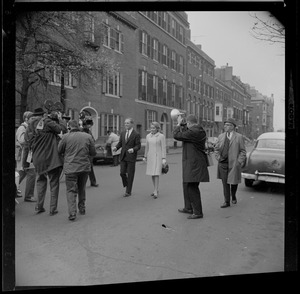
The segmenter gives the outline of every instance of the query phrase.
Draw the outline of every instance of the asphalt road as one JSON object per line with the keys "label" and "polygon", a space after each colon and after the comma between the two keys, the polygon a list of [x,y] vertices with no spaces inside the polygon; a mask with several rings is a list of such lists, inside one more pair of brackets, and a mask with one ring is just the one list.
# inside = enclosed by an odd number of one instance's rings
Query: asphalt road
{"label": "asphalt road", "polygon": [[[220,206],[223,202],[221,181],[216,179],[216,164],[210,168],[210,183],[200,183],[204,219],[188,220],[186,214],[179,213],[177,209],[183,207],[181,176],[181,154],[169,154],[167,158],[170,169],[168,174],[161,177],[159,199],[153,199],[150,195],[152,191],[151,177],[145,175],[145,166],[141,161],[137,163],[132,197],[122,198],[124,191],[119,174],[119,167],[111,167],[107,165],[98,165],[94,167],[99,188],[87,187],[86,216],[79,215],[74,223],[68,220],[64,178],[61,183],[58,209],[59,213],[54,216],[49,216],[50,197],[47,193],[45,204],[46,212],[38,215],[34,212],[35,203],[28,203],[19,198],[20,204],[16,206],[16,286],[31,286],[96,285],[146,281],[151,281],[259,273],[282,272],[284,268],[284,187],[257,183],[251,188],[245,187],[244,183],[240,184],[237,193],[238,204],[221,210]],[[24,182],[21,186],[24,192]]]}

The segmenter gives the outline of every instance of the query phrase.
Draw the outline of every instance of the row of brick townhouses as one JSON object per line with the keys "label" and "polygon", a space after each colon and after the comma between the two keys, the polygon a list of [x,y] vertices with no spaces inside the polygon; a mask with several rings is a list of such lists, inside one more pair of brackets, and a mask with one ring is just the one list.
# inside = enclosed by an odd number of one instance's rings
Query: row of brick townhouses
{"label": "row of brick townhouses", "polygon": [[[140,133],[143,142],[148,132],[152,121],[158,121],[161,125],[162,131],[165,135],[169,146],[174,144],[172,133],[174,124],[169,114],[174,107],[187,114],[195,114],[207,133],[208,137],[217,136],[222,132],[224,121],[227,117],[234,117],[238,124],[238,131],[251,138],[257,138],[257,128],[253,131],[252,124],[254,118],[252,114],[253,105],[252,97],[258,97],[258,91],[246,84],[242,83],[240,79],[232,74],[233,68],[227,65],[216,69],[214,60],[203,51],[200,45],[194,44],[190,39],[191,34],[187,14],[183,12],[171,11],[142,11],[140,12],[95,12],[95,24],[101,23],[102,38],[97,34],[98,28],[93,24],[94,33],[86,37],[92,42],[104,47],[108,54],[113,57],[119,66],[119,71],[113,76],[103,76],[100,84],[82,88],[77,80],[69,74],[65,80],[65,112],[77,120],[81,111],[86,110],[91,113],[94,124],[92,130],[94,136],[98,142],[104,142],[106,138],[106,131],[110,129],[119,132],[123,129],[124,118],[129,117],[134,118],[136,130]],[[43,100],[51,99],[55,101],[60,101],[60,79],[59,72],[54,71],[50,73],[50,81],[48,87],[42,92],[35,88],[29,92],[28,109],[33,109],[42,105]],[[268,110],[265,109],[266,117],[265,129],[259,127],[260,132],[272,129],[273,103],[268,103]],[[36,96],[42,97],[38,103]]]}

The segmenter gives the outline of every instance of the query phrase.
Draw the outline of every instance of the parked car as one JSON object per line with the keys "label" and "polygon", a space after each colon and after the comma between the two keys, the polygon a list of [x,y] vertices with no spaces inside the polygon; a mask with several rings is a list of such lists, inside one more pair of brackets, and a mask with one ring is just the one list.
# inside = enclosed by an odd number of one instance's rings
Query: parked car
{"label": "parked car", "polygon": [[[111,151],[111,147],[106,145],[105,143],[101,144],[95,144],[96,153],[97,153],[95,157],[93,159],[94,163],[101,162],[108,163],[112,163],[113,161],[113,157]],[[145,148],[145,144],[143,143],[142,142],[140,150],[138,152],[137,156],[137,160],[142,160],[142,159],[144,156]]]}
{"label": "parked car", "polygon": [[245,184],[247,187],[251,187],[254,181],[261,181],[285,184],[285,133],[281,132],[267,132],[259,136],[256,141],[252,151],[247,153],[247,157],[245,165],[242,169],[242,176],[245,180]]}

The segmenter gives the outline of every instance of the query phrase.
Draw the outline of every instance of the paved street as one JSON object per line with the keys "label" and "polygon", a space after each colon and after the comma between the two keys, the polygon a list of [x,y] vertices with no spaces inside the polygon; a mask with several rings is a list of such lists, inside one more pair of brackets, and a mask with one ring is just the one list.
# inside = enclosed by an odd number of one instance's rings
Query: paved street
{"label": "paved street", "polygon": [[[36,215],[34,211],[35,203],[28,203],[19,198],[20,204],[16,206],[16,286],[77,285],[92,285],[215,276],[272,272],[280,272],[284,270],[284,192],[283,187],[258,184],[251,188],[245,187],[244,183],[239,185],[237,196],[238,204],[225,209],[219,208],[223,201],[221,181],[216,179],[216,164],[209,168],[211,182],[200,184],[204,216],[204,219],[188,220],[186,214],[178,213],[177,209],[183,207],[181,175],[181,154],[171,153],[166,157],[170,167],[169,173],[161,177],[159,199],[153,199],[150,195],[152,191],[151,177],[145,175],[145,165],[140,160],[137,164],[132,197],[121,197],[124,191],[119,174],[119,167],[98,164],[94,167],[99,186],[93,189],[88,181],[87,192],[86,215],[79,215],[74,223],[68,220],[67,205],[64,179],[61,183],[58,214],[54,216],[49,216],[49,194],[47,194],[45,204],[46,213]],[[24,183],[20,186],[24,192]]]}

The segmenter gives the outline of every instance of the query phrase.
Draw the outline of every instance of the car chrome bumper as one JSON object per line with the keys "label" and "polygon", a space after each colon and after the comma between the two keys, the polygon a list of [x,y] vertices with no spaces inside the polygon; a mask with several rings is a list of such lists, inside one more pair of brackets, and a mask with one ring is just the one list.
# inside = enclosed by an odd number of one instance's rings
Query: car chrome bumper
{"label": "car chrome bumper", "polygon": [[281,174],[269,173],[260,173],[257,171],[255,171],[255,174],[243,173],[242,174],[242,178],[262,181],[268,182],[279,183],[285,184],[285,176]]}

